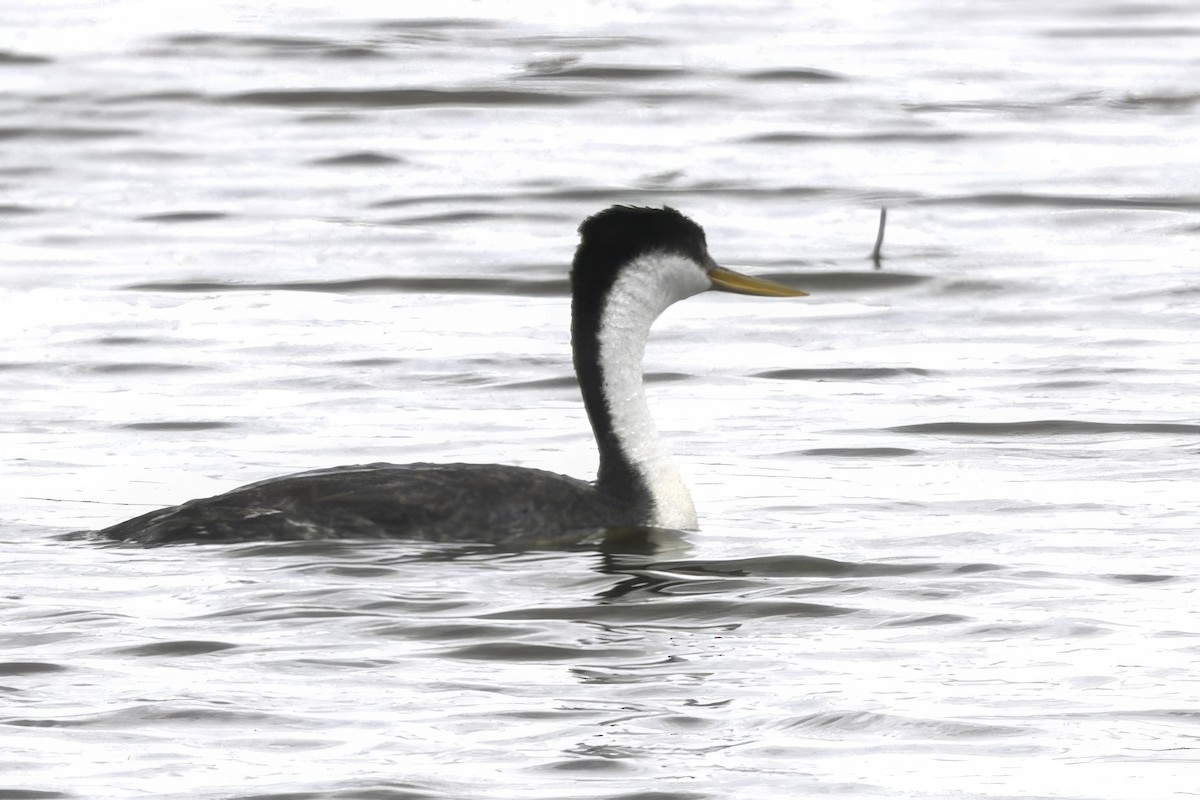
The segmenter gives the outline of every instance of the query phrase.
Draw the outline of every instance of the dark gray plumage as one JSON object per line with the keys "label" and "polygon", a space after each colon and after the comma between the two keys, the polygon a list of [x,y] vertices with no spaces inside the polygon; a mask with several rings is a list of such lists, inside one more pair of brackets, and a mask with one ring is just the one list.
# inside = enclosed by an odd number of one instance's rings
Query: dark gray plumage
{"label": "dark gray plumage", "polygon": [[176,542],[410,538],[432,541],[508,541],[519,536],[523,539],[556,538],[572,530],[641,524],[637,508],[623,507],[587,482],[547,471],[492,464],[396,464],[378,463],[323,469],[264,480],[216,496],[150,512],[100,531],[107,538],[149,545]]}

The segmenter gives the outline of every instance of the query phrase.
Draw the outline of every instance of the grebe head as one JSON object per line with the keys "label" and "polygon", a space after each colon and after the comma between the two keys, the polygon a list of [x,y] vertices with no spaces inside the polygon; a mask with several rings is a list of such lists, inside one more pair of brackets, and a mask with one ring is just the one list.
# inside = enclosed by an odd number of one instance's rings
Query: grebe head
{"label": "grebe head", "polygon": [[613,206],[586,219],[579,227],[580,242],[576,251],[571,277],[576,301],[590,299],[597,303],[608,294],[621,271],[631,263],[647,261],[654,263],[667,297],[661,298],[669,304],[708,289],[765,296],[805,296],[805,292],[773,282],[745,275],[717,265],[708,252],[704,229],[673,208],[648,208],[628,206]]}

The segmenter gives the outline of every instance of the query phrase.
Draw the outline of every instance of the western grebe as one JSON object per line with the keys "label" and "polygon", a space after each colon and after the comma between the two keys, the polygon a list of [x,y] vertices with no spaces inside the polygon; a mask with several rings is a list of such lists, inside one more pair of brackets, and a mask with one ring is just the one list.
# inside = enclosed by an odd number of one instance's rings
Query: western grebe
{"label": "western grebe", "polygon": [[171,543],[360,538],[406,538],[436,541],[497,542],[629,526],[694,529],[698,524],[691,495],[661,445],[643,393],[642,358],[651,324],[670,304],[709,289],[765,296],[804,296],[805,292],[722,268],[709,256],[703,229],[676,210],[614,206],[583,221],[572,270],[572,341],[574,365],[599,452],[599,472],[594,483],[531,468],[488,464],[373,464],[335,467],[264,480],[216,496],[154,511],[98,531],[103,537],[148,545]]}

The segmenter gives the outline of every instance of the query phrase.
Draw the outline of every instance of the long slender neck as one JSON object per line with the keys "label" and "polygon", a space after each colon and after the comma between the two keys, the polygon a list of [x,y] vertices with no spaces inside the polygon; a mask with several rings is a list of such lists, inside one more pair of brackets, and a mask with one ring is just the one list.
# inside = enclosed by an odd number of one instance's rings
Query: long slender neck
{"label": "long slender neck", "polygon": [[678,528],[694,528],[698,523],[692,498],[676,468],[663,449],[644,394],[642,371],[643,356],[651,325],[663,310],[680,297],[668,293],[667,273],[678,266],[678,255],[653,254],[641,257],[621,270],[605,296],[596,303],[575,301],[573,311],[573,339],[574,359],[585,405],[596,439],[600,457],[597,487],[603,493],[635,510],[649,524]]}

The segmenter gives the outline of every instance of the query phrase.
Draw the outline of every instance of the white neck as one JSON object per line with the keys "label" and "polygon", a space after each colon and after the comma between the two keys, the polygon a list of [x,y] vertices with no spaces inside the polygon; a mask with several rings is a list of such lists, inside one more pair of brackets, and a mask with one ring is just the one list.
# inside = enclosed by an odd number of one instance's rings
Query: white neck
{"label": "white neck", "polygon": [[672,303],[710,288],[710,284],[703,271],[692,260],[670,254],[650,254],[625,267],[611,288],[600,319],[599,354],[604,393],[611,411],[613,428],[622,450],[648,487],[653,503],[653,524],[663,527],[693,529],[697,527],[697,517],[692,497],[676,467],[663,449],[645,397],[642,372],[644,351],[652,323]]}

